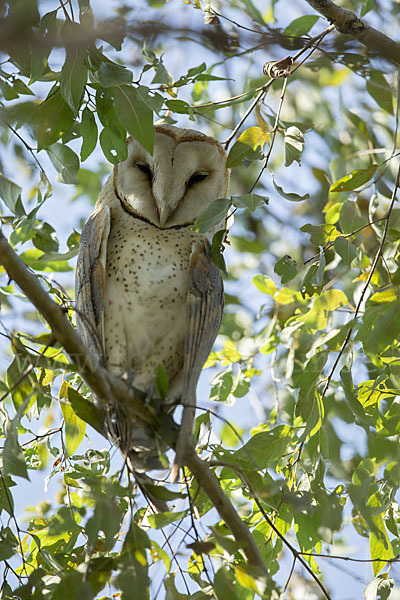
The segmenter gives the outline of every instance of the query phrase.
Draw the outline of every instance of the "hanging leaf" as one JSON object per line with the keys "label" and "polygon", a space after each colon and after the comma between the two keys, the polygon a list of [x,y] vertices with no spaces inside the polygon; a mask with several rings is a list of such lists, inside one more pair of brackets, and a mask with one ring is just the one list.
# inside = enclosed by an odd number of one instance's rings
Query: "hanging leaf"
{"label": "hanging leaf", "polygon": [[22,188],[16,184],[12,181],[0,174],[0,196],[4,202],[11,212],[15,213],[16,204],[21,194]]}
{"label": "hanging leaf", "polygon": [[300,157],[302,152],[304,148],[304,138],[301,130],[294,126],[290,126],[285,132],[284,140],[285,146],[285,166],[290,166],[296,160],[300,165]]}
{"label": "hanging leaf", "polygon": [[132,135],[151,155],[153,152],[154,140],[153,114],[148,106],[142,99],[137,89],[132,86],[123,85],[115,87],[115,107],[119,120],[131,136]]}
{"label": "hanging leaf", "polygon": [[[65,448],[67,457],[72,456],[81,443],[84,437],[86,428],[86,423],[77,416],[69,403],[61,401],[60,404],[65,424]],[[68,389],[69,385],[65,381],[61,384],[59,395],[60,399],[67,399],[68,395]]]}
{"label": "hanging leaf", "polygon": [[116,129],[107,126],[100,132],[100,144],[104,154],[109,161],[113,164],[126,160],[128,155],[128,148],[125,139],[121,137],[120,132]]}
{"label": "hanging leaf", "polygon": [[277,184],[276,183],[274,177],[273,179],[273,184],[275,189],[281,196],[287,200],[294,202],[297,202],[305,200],[309,198],[310,196],[308,193],[302,196],[292,192],[290,193],[286,192]]}
{"label": "hanging leaf", "polygon": [[367,90],[372,97],[382,109],[386,111],[390,114],[393,114],[393,92],[381,71],[371,70],[370,74],[370,78],[366,85]]}
{"label": "hanging leaf", "polygon": [[82,136],[83,140],[80,155],[82,162],[87,159],[89,155],[93,152],[96,146],[97,142],[97,138],[98,132],[96,123],[94,115],[90,109],[87,106],[82,113],[82,118],[80,126],[80,132]]}
{"label": "hanging leaf", "polygon": [[78,184],[77,174],[79,169],[79,160],[77,155],[67,146],[60,143],[56,143],[45,149],[51,161],[58,172],[57,178],[61,183],[72,184]]}
{"label": "hanging leaf", "polygon": [[354,245],[346,238],[342,236],[340,236],[335,239],[334,244],[335,251],[339,254],[345,264],[350,265],[357,256],[357,251]]}
{"label": "hanging leaf", "polygon": [[75,114],[78,113],[81,103],[87,79],[87,74],[88,70],[85,61],[85,56],[81,49],[70,47],[67,50],[66,59],[61,72],[60,79],[60,92],[66,102]]}
{"label": "hanging leaf", "polygon": [[276,262],[274,269],[274,272],[281,276],[281,282],[282,284],[286,283],[294,278],[297,274],[297,263],[290,256],[286,255]]}

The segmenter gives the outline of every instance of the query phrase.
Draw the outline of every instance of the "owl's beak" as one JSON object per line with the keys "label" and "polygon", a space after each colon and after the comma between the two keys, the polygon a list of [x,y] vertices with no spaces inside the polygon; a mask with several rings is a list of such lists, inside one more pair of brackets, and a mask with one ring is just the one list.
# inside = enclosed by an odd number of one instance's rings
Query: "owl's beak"
{"label": "owl's beak", "polygon": [[160,205],[162,206],[158,207],[157,206],[158,212],[160,227],[164,227],[168,219],[170,212],[169,207],[165,205]]}

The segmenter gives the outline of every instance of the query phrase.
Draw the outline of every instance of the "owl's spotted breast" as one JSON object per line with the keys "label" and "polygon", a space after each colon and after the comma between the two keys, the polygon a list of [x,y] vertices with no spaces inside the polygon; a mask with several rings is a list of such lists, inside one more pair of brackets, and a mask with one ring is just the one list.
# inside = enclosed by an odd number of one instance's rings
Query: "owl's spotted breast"
{"label": "owl's spotted breast", "polygon": [[116,374],[132,373],[135,386],[145,390],[154,383],[158,365],[162,365],[169,378],[169,396],[178,396],[182,385],[182,372],[186,331],[186,313],[189,259],[193,243],[204,236],[184,228],[174,229],[160,229],[115,208],[111,213],[111,224],[107,250],[104,310],[104,350],[108,368]]}

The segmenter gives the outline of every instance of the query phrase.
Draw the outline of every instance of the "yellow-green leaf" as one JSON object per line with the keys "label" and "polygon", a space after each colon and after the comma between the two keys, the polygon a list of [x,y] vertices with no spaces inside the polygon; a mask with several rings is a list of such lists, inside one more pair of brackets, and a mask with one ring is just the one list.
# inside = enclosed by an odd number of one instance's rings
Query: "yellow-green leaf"
{"label": "yellow-green leaf", "polygon": [[[388,537],[382,514],[382,513],[370,515],[373,523],[374,527],[371,531],[369,537],[371,560],[380,559],[382,560],[373,562],[374,577],[384,568],[385,564],[384,560],[389,560],[394,557],[392,546]],[[382,505],[378,497],[374,494],[369,498],[367,506],[370,507],[377,507]]]}
{"label": "yellow-green leaf", "polygon": [[[72,456],[82,441],[85,434],[86,423],[77,416],[69,403],[62,401],[60,402],[61,408],[65,423],[65,447],[67,456]],[[61,386],[59,394],[60,400],[68,398],[68,391],[69,385],[67,382],[63,382]]]}
{"label": "yellow-green leaf", "polygon": [[351,191],[356,189],[371,179],[375,173],[377,167],[375,166],[365,169],[361,169],[355,170],[338,180],[330,187],[330,191],[333,192]]}

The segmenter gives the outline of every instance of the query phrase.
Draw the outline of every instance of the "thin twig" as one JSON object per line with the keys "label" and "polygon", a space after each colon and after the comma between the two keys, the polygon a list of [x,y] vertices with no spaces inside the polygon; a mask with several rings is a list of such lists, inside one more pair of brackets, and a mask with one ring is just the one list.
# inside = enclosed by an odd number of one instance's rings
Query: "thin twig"
{"label": "thin twig", "polygon": [[258,183],[265,169],[267,168],[274,144],[279,124],[279,120],[282,108],[286,90],[288,81],[288,77],[285,77],[280,98],[277,112],[274,127],[272,131],[271,143],[263,165],[255,181],[248,192],[251,193],[254,189]]}
{"label": "thin twig", "polygon": [[48,183],[49,184],[50,184],[50,180],[47,176],[45,171],[33,150],[29,145],[17,131],[14,127],[9,124],[6,120],[2,119],[4,123],[13,133],[21,142],[32,156],[34,160],[38,166],[40,171],[45,178]]}
{"label": "thin twig", "polygon": [[334,559],[353,562],[362,563],[372,563],[376,562],[389,563],[396,563],[400,562],[400,558],[382,559],[384,558],[366,559],[362,559],[352,558],[347,556],[326,554],[321,554],[306,552],[299,552],[303,556],[308,556],[318,558]]}
{"label": "thin twig", "polygon": [[292,565],[287,579],[283,590],[285,593],[287,589],[294,571],[295,566],[297,558],[296,555],[293,559]]}

